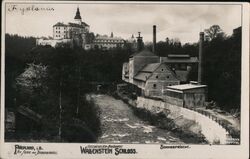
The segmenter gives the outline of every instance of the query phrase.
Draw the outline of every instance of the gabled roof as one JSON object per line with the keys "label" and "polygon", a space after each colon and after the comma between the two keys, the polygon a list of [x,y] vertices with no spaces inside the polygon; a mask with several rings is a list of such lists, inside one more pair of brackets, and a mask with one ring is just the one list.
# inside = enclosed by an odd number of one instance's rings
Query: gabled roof
{"label": "gabled roof", "polygon": [[152,64],[148,64],[141,70],[139,71],[143,72],[152,72],[156,70],[161,64],[162,63],[150,63]]}
{"label": "gabled roof", "polygon": [[61,22],[57,22],[54,26],[53,24],[53,28],[55,26],[67,26],[67,25]]}
{"label": "gabled roof", "polygon": [[138,72],[137,75],[134,76],[134,79],[142,81],[146,81],[151,75],[153,73],[142,72]]}
{"label": "gabled roof", "polygon": [[157,57],[159,57],[150,51],[146,49],[145,49],[139,52],[137,52],[131,55],[130,57],[139,56],[146,56]]}
{"label": "gabled roof", "polygon": [[140,70],[134,77],[134,79],[142,81],[146,81],[152,74],[153,72],[157,70],[157,68],[161,66],[161,65],[165,65],[168,70],[177,78],[176,74],[164,63],[153,63],[145,65],[145,67]]}

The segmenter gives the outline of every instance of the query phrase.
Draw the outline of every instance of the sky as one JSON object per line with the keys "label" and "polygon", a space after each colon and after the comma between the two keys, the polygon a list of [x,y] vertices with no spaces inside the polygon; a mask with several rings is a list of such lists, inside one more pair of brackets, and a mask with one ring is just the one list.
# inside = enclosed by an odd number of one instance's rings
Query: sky
{"label": "sky", "polygon": [[[71,4],[52,4],[47,2],[44,4],[22,4],[6,3],[6,33],[14,34],[18,34],[22,36],[33,36],[37,37],[46,36],[52,36],[52,28],[55,23],[60,22],[68,23],[69,22],[74,22],[74,18],[76,11],[78,5],[79,7],[81,15],[83,21],[90,25],[90,31],[96,34],[109,35],[112,31],[115,36],[121,37],[127,39],[133,34],[137,37],[139,30],[143,38],[144,42],[152,42],[152,26],[157,25],[157,41],[164,41],[166,37],[179,39],[183,43],[190,43],[197,42],[199,38],[199,32],[204,30],[217,23],[227,35],[231,35],[233,30],[241,25],[241,5],[196,5],[171,4],[141,3],[134,4],[122,3],[118,4],[118,3],[95,4],[91,3]],[[26,9],[31,7],[40,9],[39,11],[30,10]],[[47,8],[47,10],[41,10],[42,9]]]}

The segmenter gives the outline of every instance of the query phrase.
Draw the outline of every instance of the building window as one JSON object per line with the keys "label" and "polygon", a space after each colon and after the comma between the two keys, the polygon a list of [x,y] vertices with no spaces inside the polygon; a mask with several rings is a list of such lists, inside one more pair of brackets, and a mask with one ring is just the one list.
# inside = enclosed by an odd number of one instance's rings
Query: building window
{"label": "building window", "polygon": [[164,69],[161,69],[161,71],[164,71]]}
{"label": "building window", "polygon": [[187,69],[187,65],[185,64],[181,64],[180,67],[181,70],[186,70]]}
{"label": "building window", "polygon": [[156,88],[156,84],[153,84],[153,88]]}
{"label": "building window", "polygon": [[169,76],[167,76],[167,79],[169,79]]}
{"label": "building window", "polygon": [[158,80],[158,75],[156,77]]}

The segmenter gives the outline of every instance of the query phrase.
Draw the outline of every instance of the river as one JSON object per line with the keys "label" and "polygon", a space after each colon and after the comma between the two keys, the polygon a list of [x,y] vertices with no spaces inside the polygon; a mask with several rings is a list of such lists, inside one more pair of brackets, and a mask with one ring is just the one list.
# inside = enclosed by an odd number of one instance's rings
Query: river
{"label": "river", "polygon": [[99,107],[100,109],[100,114],[102,134],[99,138],[97,142],[100,143],[144,143],[175,144],[180,144],[184,142],[170,131],[164,130],[151,125],[147,122],[142,120],[133,114],[132,110],[127,104],[122,101],[107,95],[103,95],[91,94],[90,96]]}

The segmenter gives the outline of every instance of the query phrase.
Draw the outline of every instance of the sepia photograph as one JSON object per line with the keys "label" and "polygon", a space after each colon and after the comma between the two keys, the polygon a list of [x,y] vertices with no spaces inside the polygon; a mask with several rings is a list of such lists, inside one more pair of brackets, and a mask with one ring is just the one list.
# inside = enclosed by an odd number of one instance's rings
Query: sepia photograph
{"label": "sepia photograph", "polygon": [[[242,133],[243,123],[248,123],[249,113],[249,105],[242,105],[244,91],[250,88],[242,86],[242,81],[248,73],[243,73],[242,69],[249,71],[243,63],[243,56],[248,58],[249,50],[242,51],[244,38],[243,4],[237,3],[187,3],[109,2],[79,2],[59,1],[55,2],[43,1],[5,1],[2,6],[4,20],[2,26],[2,44],[3,48],[1,54],[1,113],[2,143],[9,143],[12,148],[9,154],[18,155],[44,154],[51,155],[59,152],[43,152],[44,148],[32,144],[88,144],[76,149],[82,154],[137,154],[139,150],[135,148],[127,149],[122,147],[124,143],[142,147],[145,145],[156,146],[160,149],[190,149],[191,145],[198,146],[224,145],[238,146],[242,145]],[[25,143],[32,146],[26,146],[20,143]],[[105,148],[107,144],[112,147]]]}

